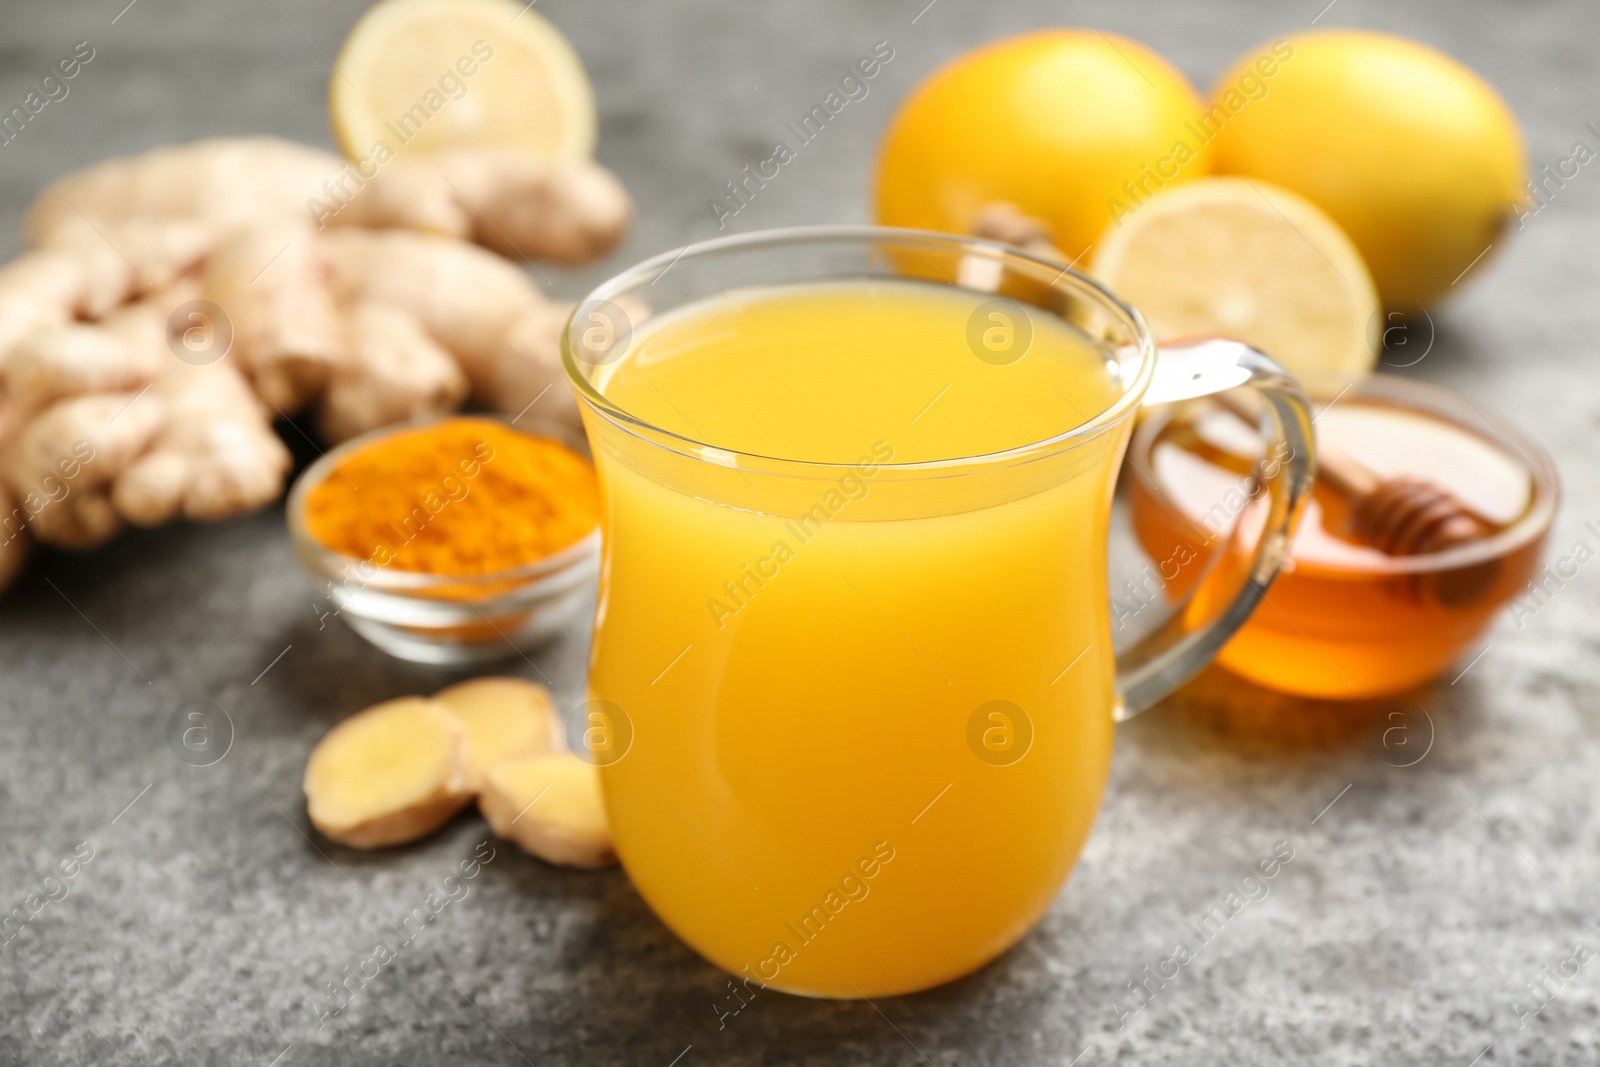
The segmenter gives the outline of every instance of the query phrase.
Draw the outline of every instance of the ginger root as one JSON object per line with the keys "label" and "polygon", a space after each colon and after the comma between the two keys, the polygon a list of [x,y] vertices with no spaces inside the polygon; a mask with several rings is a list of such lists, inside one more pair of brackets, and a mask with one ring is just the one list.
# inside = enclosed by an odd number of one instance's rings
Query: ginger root
{"label": "ginger root", "polygon": [[560,748],[559,727],[550,693],[543,687],[515,677],[481,677],[450,686],[436,693],[432,699],[448,708],[464,724],[467,740],[470,785],[476,791],[481,790],[489,768],[506,759],[543,755]]}
{"label": "ginger root", "polygon": [[[15,342],[38,325],[66,321],[78,313],[95,319],[121,302],[164,287],[216,253],[231,249],[226,294],[244,297],[243,361],[270,364],[279,348],[310,346],[316,353],[329,336],[301,295],[279,290],[265,298],[247,292],[281,248],[307,261],[300,266],[271,263],[282,287],[305,283],[316,273],[311,238],[337,228],[407,228],[482,243],[508,254],[578,265],[614,248],[632,217],[628,197],[613,175],[590,160],[551,165],[516,151],[463,149],[416,161],[396,162],[364,181],[337,156],[271,137],[210,138],[106,161],[55,180],[31,205],[23,226],[29,245],[37,249],[0,274],[0,310],[21,309],[20,322],[0,315],[0,362]],[[291,336],[276,336],[255,312],[264,303],[291,317],[277,326]],[[268,250],[236,247],[260,230]],[[299,232],[307,237],[278,240],[277,236]]]}
{"label": "ginger root", "polygon": [[27,424],[7,450],[0,472],[27,518],[25,526],[38,540],[68,548],[86,548],[103,542],[121,529],[122,523],[110,502],[110,486],[118,474],[138,457],[162,428],[162,414],[155,404],[140,404],[138,392],[83,395],[54,404]]}
{"label": "ginger root", "polygon": [[23,254],[0,269],[0,359],[36,330],[66,324],[80,310],[86,288],[84,269],[72,255],[52,251],[31,251]]}
{"label": "ginger root", "polygon": [[32,539],[26,529],[26,524],[13,517],[16,506],[4,488],[0,485],[0,589],[4,589],[17,575],[24,565],[31,549]]}
{"label": "ginger root", "polygon": [[23,220],[27,244],[70,260],[76,269],[73,289],[67,295],[77,311],[94,318],[125,300],[162,288],[195,267],[231,234],[254,228],[276,229],[311,224],[304,205],[343,164],[336,157],[316,149],[271,137],[208,139],[107,160],[54,180],[37,196]]}
{"label": "ginger root", "polygon": [[[334,296],[343,306],[377,304],[411,316],[438,345],[451,353],[468,380],[473,397],[494,409],[514,415],[538,400],[541,417],[578,426],[576,403],[564,379],[558,351],[559,334],[571,307],[544,298],[519,268],[483,249],[447,238],[400,230],[382,231],[347,229],[331,231],[325,239]],[[326,413],[325,421],[338,425],[339,412]]]}
{"label": "ginger root", "polygon": [[48,246],[87,225],[103,231],[137,219],[150,223],[198,223],[214,237],[264,222],[307,221],[306,201],[322,194],[324,185],[342,169],[343,161],[327,152],[277,138],[260,136],[211,138],[106,160],[52,181],[29,208],[23,230],[31,246]]}
{"label": "ginger root", "polygon": [[290,453],[272,431],[256,397],[236,370],[222,363],[195,366],[176,361],[157,377],[148,400],[160,407],[163,429],[153,438],[147,451],[126,466],[113,483],[111,499],[118,515],[137,526],[154,527],[180,517],[195,521],[214,521],[260,508],[276,499],[291,465]]}
{"label": "ginger root", "polygon": [[538,403],[537,416],[578,426],[577,408],[560,368],[559,338],[571,305],[546,298],[520,268],[468,240],[515,255],[578,264],[613,247],[630,221],[631,206],[617,179],[591,161],[549,165],[510,150],[461,150],[391,165],[366,178],[329,153],[268,137],[210,139],[107,161],[52,181],[30,207],[23,227],[31,249],[0,269],[0,487],[11,499],[3,519],[42,543],[92,548],[128,524],[154,525],[179,517],[210,521],[259,507],[279,495],[290,458],[271,432],[271,417],[314,408],[320,432],[334,442],[395,422],[448,413],[467,400],[512,415]]}
{"label": "ginger root", "polygon": [[377,704],[342,721],[319,742],[309,758],[303,779],[310,822],[329,839],[356,848],[370,849],[409,842],[432,832],[456,814],[473,796],[467,786],[468,760],[465,728],[444,706],[421,697],[406,697]]}
{"label": "ginger root", "polygon": [[629,224],[632,211],[627,193],[612,175],[588,162],[550,164],[522,152],[506,149],[465,149],[436,156],[401,160],[373,180],[328,220],[336,225],[417,230],[479,243],[509,257],[544,259],[566,264],[582,264],[612,250]]}
{"label": "ginger root", "polygon": [[535,856],[555,865],[583,868],[601,867],[617,861],[600,790],[597,768],[570,752],[505,760],[491,766],[479,796],[479,806],[495,834],[510,839]]}
{"label": "ginger root", "polygon": [[256,227],[237,231],[213,250],[203,272],[204,296],[218,306],[228,318],[237,359],[268,403],[283,413],[294,412],[320,393],[343,350],[343,340],[327,286],[328,268],[324,252],[307,226]]}
{"label": "ginger root", "polygon": [[119,309],[100,323],[54,327],[29,339],[0,371],[9,399],[31,415],[0,453],[0,479],[23,504],[25,523],[40,540],[70,548],[89,548],[113,536],[126,522],[151,527],[178,517],[209,521],[263,506],[278,496],[291,461],[256,393],[230,362],[192,365],[175,357],[168,344],[168,323],[174,311],[198,292],[193,282],[183,282]]}
{"label": "ginger root", "polygon": [[0,370],[0,377],[11,400],[26,410],[37,410],[58,399],[88,393],[121,392],[141,387],[153,379],[165,361],[166,351],[141,343],[145,312],[139,305],[126,305],[97,324],[73,322],[46,327],[28,336],[13,350],[10,360]]}
{"label": "ginger root", "polygon": [[334,367],[318,406],[318,429],[325,438],[336,443],[383,426],[455,412],[469,394],[470,384],[455,358],[429,335],[414,315],[375,303],[361,302],[350,308],[345,316],[347,335],[344,355]]}

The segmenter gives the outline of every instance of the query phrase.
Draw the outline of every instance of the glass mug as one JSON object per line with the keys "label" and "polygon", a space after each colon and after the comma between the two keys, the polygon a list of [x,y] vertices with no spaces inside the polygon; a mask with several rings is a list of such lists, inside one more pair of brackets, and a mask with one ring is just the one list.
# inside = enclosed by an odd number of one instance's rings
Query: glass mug
{"label": "glass mug", "polygon": [[[751,985],[822,997],[877,997],[928,988],[975,970],[1016,942],[1051,904],[1092,828],[1108,773],[1115,722],[1151,705],[1199,670],[1249,614],[1280,567],[1312,474],[1309,409],[1299,386],[1267,357],[1238,343],[1208,340],[1161,353],[1140,316],[1090,279],[1010,247],[971,238],[865,227],[787,229],[715,240],[653,258],[602,285],[576,310],[563,338],[563,361],[576,390],[601,481],[603,550],[586,715],[616,849],[634,884],[659,917],[697,951]],[[973,354],[986,361],[1020,334],[1081,337],[1112,386],[1102,410],[1067,417],[1042,439],[984,454],[900,460],[888,432],[856,456],[757,455],[699,435],[705,397],[661,394],[671,407],[619,402],[612,387],[630,358],[659,360],[716,340],[720,309],[752,331],[784,332],[748,317],[749,295],[813,287],[793,330],[864,293],[902,292],[936,312],[958,299],[973,304]],[[1263,428],[1282,462],[1262,467],[1266,520],[1252,557],[1228,564],[1237,572],[1120,655],[1111,648],[1106,540],[1114,482],[1139,405],[1251,386],[1264,398]],[[757,421],[782,421],[795,382],[753,353],[751,366],[731,365]],[[678,330],[664,355],[643,343],[658,326]],[[885,327],[884,346],[918,325],[914,316]],[[787,340],[755,333],[755,354]],[[702,387],[728,388],[723,373]]]}

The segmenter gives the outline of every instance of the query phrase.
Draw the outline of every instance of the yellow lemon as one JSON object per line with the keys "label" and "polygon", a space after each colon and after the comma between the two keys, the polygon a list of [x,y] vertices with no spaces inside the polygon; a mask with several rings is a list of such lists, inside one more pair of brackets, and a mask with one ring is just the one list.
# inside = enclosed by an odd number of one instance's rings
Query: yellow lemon
{"label": "yellow lemon", "polygon": [[1156,54],[1134,41],[1089,31],[1062,29],[1035,32],[991,44],[960,56],[925,80],[898,110],[882,143],[875,192],[882,221],[892,226],[966,233],[985,206],[1003,200],[1051,223],[1055,244],[1071,258],[1082,254],[1121,210],[1165,186],[1206,174],[1210,169],[1209,150],[1188,127],[1203,110],[1198,96],[1182,75]]}
{"label": "yellow lemon", "polygon": [[1488,84],[1454,59],[1416,42],[1367,31],[1319,31],[1289,39],[1290,49],[1259,99],[1250,100],[1237,90],[1255,62],[1252,53],[1218,81],[1213,108],[1243,101],[1214,142],[1217,172],[1265,179],[1309,199],[1339,223],[1365,257],[1383,299],[1391,305],[1422,304],[1444,293],[1493,246],[1522,198],[1526,171],[1524,143],[1513,112]]}
{"label": "yellow lemon", "polygon": [[598,125],[592,90],[581,63],[567,39],[541,15],[514,0],[384,0],[370,9],[353,28],[336,62],[330,90],[331,119],[337,139],[349,159],[382,162],[392,155],[433,153],[447,148],[522,148],[553,162],[592,155]]}
{"label": "yellow lemon", "polygon": [[1090,272],[1143,313],[1158,341],[1199,336],[1227,336],[1252,344],[1277,359],[1315,393],[1329,394],[1370,371],[1376,359],[1372,328],[1380,306],[1371,276],[1352,242],[1328,216],[1303,199],[1264,182],[1240,178],[1210,178],[1163,191],[1107,232],[1092,261]]}

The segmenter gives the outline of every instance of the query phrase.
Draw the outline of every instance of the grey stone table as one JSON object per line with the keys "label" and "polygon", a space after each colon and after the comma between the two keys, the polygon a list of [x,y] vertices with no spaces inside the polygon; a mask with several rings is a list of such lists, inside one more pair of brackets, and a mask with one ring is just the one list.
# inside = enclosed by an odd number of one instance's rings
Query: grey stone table
{"label": "grey stone table", "polygon": [[[1019,946],[978,974],[932,993],[866,1005],[765,995],[719,1022],[725,978],[662,928],[619,873],[563,874],[502,846],[476,879],[336,1016],[321,1018],[320,996],[487,837],[474,816],[407,850],[372,856],[329,846],[306,827],[298,784],[307,751],[335,718],[377,698],[432,689],[443,676],[391,661],[328,619],[292,561],[279,510],[218,526],[133,534],[90,556],[43,554],[0,609],[0,911],[17,907],[64,858],[93,856],[0,954],[0,1061],[9,1064],[547,1064],[1052,1063],[1594,1064],[1600,1061],[1600,812],[1595,799],[1600,702],[1600,564],[1590,564],[1531,619],[1501,622],[1481,660],[1396,704],[1342,708],[1285,701],[1214,673],[1122,731],[1100,828],[1054,908]],[[638,230],[608,264],[552,280],[565,296],[638,257],[715,232],[706,201],[879,39],[896,55],[872,88],[729,225],[733,229],[860,219],[872,148],[898,96],[931,68],[971,43],[1059,20],[1145,39],[1202,85],[1252,43],[1308,25],[1327,1],[949,1],[710,4],[709,0],[547,1],[539,6],[573,38],[595,81],[604,120],[600,157],[621,174],[642,205]],[[5,0],[0,19],[0,104],[7,110],[80,39],[96,51],[70,90],[0,151],[0,234],[13,250],[19,211],[47,177],[108,155],[206,134],[264,131],[327,144],[324,98],[332,56],[361,5],[308,0]],[[1564,555],[1600,514],[1594,439],[1600,431],[1600,269],[1595,252],[1600,173],[1585,169],[1435,316],[1436,345],[1408,374],[1454,385],[1533,430],[1560,461],[1567,498],[1552,545]],[[1535,166],[1567,156],[1600,114],[1600,11],[1586,2],[1336,0],[1318,23],[1368,25],[1420,37],[1464,58],[1502,89],[1526,125]],[[1279,841],[1294,851],[1265,898],[1249,904],[1118,1030],[1118,1000]],[[171,711],[191,698],[219,703],[237,727],[231,752],[209,769],[180,765],[163,740]],[[580,694],[587,635],[578,633],[508,669],[550,677],[564,705]],[[1533,1016],[1527,982],[1544,984],[1544,1009]]]}

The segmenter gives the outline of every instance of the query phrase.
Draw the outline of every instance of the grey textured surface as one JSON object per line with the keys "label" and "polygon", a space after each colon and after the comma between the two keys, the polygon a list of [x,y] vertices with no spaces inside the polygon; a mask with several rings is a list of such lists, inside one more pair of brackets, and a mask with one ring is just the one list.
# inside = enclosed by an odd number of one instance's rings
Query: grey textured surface
{"label": "grey textured surface", "polygon": [[[928,994],[867,1005],[763,995],[720,1030],[714,1007],[725,981],[654,920],[620,873],[562,874],[503,847],[459,900],[322,1029],[312,1003],[487,836],[475,816],[397,854],[361,855],[308,837],[298,785],[307,750],[336,717],[379,698],[433,688],[443,676],[390,661],[318,611],[292,559],[277,510],[224,526],[133,535],[90,557],[42,556],[0,611],[0,911],[18,906],[81,841],[95,856],[0,955],[0,1062],[40,1064],[625,1063],[1059,1063],[1227,1063],[1592,1064],[1600,1061],[1600,963],[1551,981],[1578,942],[1600,951],[1600,813],[1593,798],[1600,713],[1600,564],[1591,564],[1520,629],[1504,619],[1472,669],[1388,706],[1325,708],[1274,698],[1215,673],[1122,731],[1099,833],[1049,915],[1016,949],[975,976]],[[601,154],[638,196],[643,219],[626,247],[601,267],[554,278],[563,294],[639,257],[714,231],[704,201],[877,39],[897,53],[872,90],[734,221],[735,229],[862,218],[871,149],[899,95],[930,68],[972,43],[1059,19],[1143,38],[1203,85],[1252,43],[1306,26],[1325,2],[935,2],[712,5],[701,0],[540,3],[577,44],[596,83],[603,114]],[[97,58],[0,157],[0,240],[14,248],[16,216],[44,178],[110,154],[210,133],[266,131],[326,144],[327,63],[360,8],[347,0],[155,0],[6,4],[0,14],[0,99],[8,108],[75,40],[90,39]],[[1410,373],[1454,386],[1530,428],[1559,459],[1567,498],[1552,544],[1563,555],[1600,515],[1597,226],[1600,178],[1586,169],[1436,316],[1437,345]],[[1563,157],[1600,111],[1600,12],[1590,3],[1337,1],[1318,23],[1368,25],[1417,36],[1464,58],[1501,88],[1526,125],[1535,166]],[[1119,1032],[1112,1003],[1278,841],[1293,847],[1294,861]],[[228,757],[209,769],[178,764],[162,739],[172,709],[197,697],[227,708],[238,734]],[[586,638],[579,633],[534,658],[566,704],[580,693]],[[1555,994],[1540,1015],[1520,1020],[1514,1004],[1541,978]]]}

